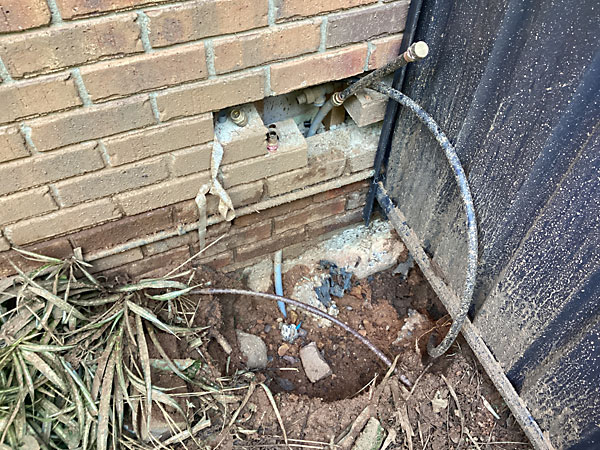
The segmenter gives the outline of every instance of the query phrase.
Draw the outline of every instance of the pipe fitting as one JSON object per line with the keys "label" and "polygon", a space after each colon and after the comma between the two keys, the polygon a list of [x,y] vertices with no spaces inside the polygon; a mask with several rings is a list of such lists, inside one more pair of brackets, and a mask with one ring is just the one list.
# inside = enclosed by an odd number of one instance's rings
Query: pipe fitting
{"label": "pipe fitting", "polygon": [[242,110],[235,108],[231,110],[229,115],[231,120],[237,125],[240,127],[243,127],[247,125],[248,121],[248,119],[246,115]]}
{"label": "pipe fitting", "polygon": [[403,54],[404,58],[407,62],[413,62],[418,61],[424,59],[428,55],[429,49],[428,45],[424,41],[420,41],[412,44]]}
{"label": "pipe fitting", "polygon": [[276,126],[273,124],[268,126],[268,131],[266,137],[266,148],[269,153],[273,153],[278,150],[279,142],[279,137],[276,130]]}

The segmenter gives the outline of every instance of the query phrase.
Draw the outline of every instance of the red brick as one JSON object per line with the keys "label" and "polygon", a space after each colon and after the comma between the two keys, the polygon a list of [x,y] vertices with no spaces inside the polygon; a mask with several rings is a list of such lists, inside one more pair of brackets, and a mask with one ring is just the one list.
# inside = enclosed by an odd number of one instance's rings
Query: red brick
{"label": "red brick", "polygon": [[239,262],[251,259],[258,256],[274,253],[278,250],[296,243],[305,238],[304,232],[304,228],[298,228],[274,236],[269,239],[252,244],[241,246],[236,249],[236,262]]}
{"label": "red brick", "polygon": [[45,0],[3,0],[0,6],[0,33],[3,33],[23,30],[40,26],[46,25],[50,22],[51,16]]}
{"label": "red brick", "polygon": [[199,266],[204,265],[216,270],[221,269],[229,265],[233,262],[233,251],[228,251],[219,254],[197,260],[192,261],[192,266]]}
{"label": "red brick", "polygon": [[295,169],[306,166],[307,162],[307,146],[306,141],[300,132],[293,119],[288,119],[284,121],[276,123],[277,131],[279,138],[279,147],[277,151],[271,154],[223,166],[222,170],[223,178],[223,187],[228,188],[240,184],[247,183]]}
{"label": "red brick", "polygon": [[104,145],[112,166],[116,166],[164,153],[212,141],[213,137],[213,130],[212,117],[209,113],[199,116],[167,123],[127,133],[103,140]]}
{"label": "red brick", "polygon": [[120,213],[111,201],[106,199],[95,202],[87,203],[71,208],[64,209],[39,217],[31,219],[23,220],[5,228],[5,234],[15,245],[21,245],[38,241],[51,237],[88,227],[120,217]]}
{"label": "red brick", "polygon": [[46,29],[8,36],[0,38],[0,55],[8,70],[15,79],[35,73],[52,71],[63,68],[88,63],[105,57],[135,53],[144,51],[139,37],[141,32],[135,22],[137,16],[133,13],[115,17],[101,18],[57,26]]}
{"label": "red brick", "polygon": [[144,256],[140,248],[135,248],[99,259],[93,261],[90,269],[90,273],[95,273],[108,270],[129,263],[143,259]]}
{"label": "red brick", "polygon": [[171,208],[160,208],[152,211],[134,216],[124,218],[69,235],[68,238],[74,247],[81,247],[84,254],[94,253],[100,250],[104,250],[129,241],[144,238],[158,232],[173,228],[172,216]]}
{"label": "red brick", "polygon": [[52,115],[28,122],[32,132],[32,139],[38,151],[46,151],[72,144],[107,136],[150,125],[155,123],[150,103],[147,96],[137,96],[126,99]]}
{"label": "red brick", "polygon": [[136,93],[203,79],[207,77],[207,73],[205,52],[203,42],[172,49],[100,63],[82,68],[81,73],[86,88],[93,101],[97,101],[129,95]]}
{"label": "red brick", "polygon": [[[184,246],[172,250],[149,257],[112,269],[106,271],[102,274],[109,279],[119,278],[122,282],[126,277],[137,281],[144,278],[155,278],[163,276],[176,267],[187,260],[190,256],[189,246]],[[181,271],[186,270],[183,267]]]}
{"label": "red brick", "polygon": [[369,39],[386,34],[397,33],[404,30],[409,1],[400,1],[375,7],[340,13],[330,16],[328,20],[326,44],[327,48],[336,47],[347,44],[359,42],[363,42]]}
{"label": "red brick", "polygon": [[72,206],[83,202],[100,198],[154,184],[167,179],[169,175],[165,157],[152,159],[117,168],[101,170],[87,175],[70,179],[56,184],[59,198],[64,206]]}
{"label": "red brick", "polygon": [[150,40],[153,47],[161,47],[183,42],[198,40],[205,37],[233,33],[260,27],[267,25],[267,18],[268,0],[213,0],[192,2],[187,4],[149,10],[145,12],[150,20]]}
{"label": "red brick", "polygon": [[27,149],[23,138],[20,133],[18,128],[13,126],[9,126],[5,127],[0,127],[0,163],[3,162],[25,157],[30,155]]}
{"label": "red brick", "polygon": [[44,187],[36,189],[30,190],[8,196],[0,197],[0,225],[43,214],[58,209],[47,187]]}
{"label": "red brick", "polygon": [[364,69],[367,53],[367,44],[361,44],[338,50],[305,57],[296,60],[279,63],[271,66],[271,89],[274,94],[283,94],[301,88],[329,81],[343,79],[361,73]]}
{"label": "red brick", "polygon": [[202,185],[209,182],[210,178],[209,171],[171,180],[126,193],[117,195],[115,199],[126,215],[134,215],[157,208],[169,205],[189,199],[195,198],[199,190]]}
{"label": "red brick", "polygon": [[397,35],[391,36],[375,40],[370,43],[374,46],[369,58],[368,69],[373,70],[384,66],[398,57],[400,52],[400,48],[403,36],[401,33]]}
{"label": "red brick", "polygon": [[150,256],[168,251],[172,249],[192,244],[192,236],[193,232],[182,235],[178,235],[155,242],[148,244],[143,247],[143,251],[145,256]]}
{"label": "red brick", "polygon": [[283,59],[317,51],[320,44],[320,20],[303,23],[297,23],[276,27],[271,27],[267,29],[246,34],[214,40],[215,69],[217,74],[225,73],[249,67],[257,66],[269,62]]}
{"label": "red brick", "polygon": [[280,216],[309,206],[312,202],[312,198],[303,198],[258,212],[235,218],[233,222],[234,226],[241,227],[247,226],[271,218]]}
{"label": "red brick", "polygon": [[[6,252],[0,253],[0,277],[5,277],[17,273],[8,261],[10,260],[22,270],[28,272],[44,265],[42,263],[25,258],[21,253],[12,250]],[[62,238],[44,242],[30,246],[23,247],[24,249],[38,254],[61,259],[67,258],[73,255],[72,247],[66,239]]]}
{"label": "red brick", "polygon": [[59,150],[46,154],[36,155],[0,165],[0,195],[2,195],[40,185],[57,181],[103,168],[104,164],[101,157],[96,148],[96,143],[92,142]]}
{"label": "red brick", "polygon": [[347,202],[346,209],[350,210],[363,207],[365,205],[368,189],[362,189],[364,190],[351,192],[347,196]]}
{"label": "red brick", "polygon": [[318,236],[341,229],[350,225],[362,222],[362,208],[351,210],[339,215],[328,218],[322,221],[312,223],[307,225],[306,230],[307,234],[312,237]]}
{"label": "red brick", "polygon": [[369,184],[368,181],[360,181],[350,184],[346,185],[336,189],[331,190],[317,194],[312,197],[312,201],[317,202],[327,201],[336,197],[343,196],[349,193],[367,188]]}
{"label": "red brick", "polygon": [[228,107],[258,100],[264,98],[264,73],[261,69],[238,75],[227,76],[170,89],[157,95],[157,103],[161,120],[166,121],[178,117],[194,115],[210,111],[215,111]]}
{"label": "red brick", "polygon": [[312,16],[322,13],[364,5],[376,2],[378,0],[275,0],[276,16],[278,20],[301,16]]}
{"label": "red brick", "polygon": [[312,205],[302,210],[296,211],[284,216],[274,218],[274,233],[279,234],[291,229],[303,227],[305,225],[317,221],[321,221],[329,216],[342,213],[345,209],[346,199],[342,197],[326,202]]}
{"label": "red brick", "polygon": [[5,85],[0,85],[0,102],[3,106],[0,110],[0,123],[10,122],[24,117],[61,110],[81,105],[81,101],[79,97],[75,86],[69,74],[62,74],[37,78]]}
{"label": "red brick", "polygon": [[149,4],[161,3],[170,0],[94,0],[92,1],[88,0],[84,1],[80,0],[55,0],[61,13],[61,17],[66,20],[93,14],[102,13],[141,6]]}
{"label": "red brick", "polygon": [[[209,247],[207,246],[222,236],[216,236],[212,239],[206,239],[206,250],[201,254],[207,257],[212,256],[238,247],[266,240],[270,238],[272,229],[272,225],[270,220],[264,222],[258,223],[248,227],[240,228],[232,227],[228,233],[215,244]],[[198,236],[195,232],[192,236],[194,244],[193,253],[200,251],[198,244]]]}

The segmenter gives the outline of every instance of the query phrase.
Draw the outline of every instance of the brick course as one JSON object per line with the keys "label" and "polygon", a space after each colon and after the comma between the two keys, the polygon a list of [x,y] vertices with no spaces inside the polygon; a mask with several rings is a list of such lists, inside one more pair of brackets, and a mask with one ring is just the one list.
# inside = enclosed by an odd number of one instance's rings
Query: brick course
{"label": "brick course", "polygon": [[17,224],[6,226],[5,231],[8,238],[16,245],[20,245],[38,241],[45,238],[62,234],[98,224],[121,216],[114,204],[109,200],[104,199],[96,202],[88,203],[71,208],[64,209],[39,217],[18,222]]}
{"label": "brick course", "polygon": [[95,64],[81,69],[81,74],[88,92],[93,101],[104,100],[133,94],[152,89],[160,88],[203,79],[207,77],[207,73],[205,52],[203,43],[199,43],[162,51]]}
{"label": "brick course", "polygon": [[92,14],[103,13],[123,9],[142,6],[151,3],[153,4],[165,2],[169,0],[96,0],[92,1],[72,0],[55,0],[63,19],[67,20]]}
{"label": "brick course", "polygon": [[0,123],[12,122],[17,119],[38,114],[42,114],[65,109],[81,105],[81,101],[79,97],[74,83],[69,74],[60,74],[33,79],[6,85],[0,85],[0,119]]}
{"label": "brick course", "polygon": [[80,109],[33,120],[26,123],[30,126],[34,144],[39,151],[46,151],[83,141],[95,139],[150,125],[156,123],[147,96],[137,96],[123,100],[119,100],[105,104]]}
{"label": "brick course", "polygon": [[130,132],[103,140],[106,151],[109,156],[111,165],[117,166],[164,153],[204,143],[213,140],[213,129],[212,118],[210,114],[199,116],[176,121],[147,128],[143,130]]}
{"label": "brick course", "polygon": [[296,60],[279,63],[271,66],[271,88],[274,93],[281,94],[297,89],[310,86],[332,80],[338,80],[355,75],[363,71],[367,54],[367,44],[361,44],[335,51],[310,56]]}
{"label": "brick course", "polygon": [[278,20],[282,20],[297,17],[304,17],[337,10],[375,3],[378,0],[275,0],[276,16]]}
{"label": "brick course", "polygon": [[51,16],[45,0],[3,0],[0,6],[0,33],[24,30],[30,28],[49,24]]}
{"label": "brick course", "polygon": [[148,10],[146,12],[150,20],[150,40],[153,47],[160,47],[199,39],[210,36],[233,33],[260,27],[267,25],[267,18],[268,0],[211,0]]}
{"label": "brick course", "polygon": [[11,36],[0,37],[0,55],[12,77],[17,78],[36,73],[41,73],[90,62],[109,56],[114,56],[135,53],[143,50],[140,38],[140,30],[135,22],[137,17],[135,14],[127,14],[116,17],[102,18],[68,24]]}
{"label": "brick course", "polygon": [[317,51],[320,44],[320,21],[312,21],[307,23],[292,24],[263,30],[244,35],[224,38],[214,40],[215,69],[217,74],[225,73],[263,64],[267,62],[279,60]]}
{"label": "brick course", "polygon": [[0,198],[0,225],[12,222],[53,211],[58,208],[49,192],[47,187],[40,188],[27,191]]}
{"label": "brick course", "polygon": [[37,155],[0,165],[0,195],[6,194],[52,182],[100,169],[105,166],[96,148],[96,143],[92,142],[62,149],[48,154]]}
{"label": "brick course", "polygon": [[233,76],[220,77],[216,79],[188,85],[162,92],[157,95],[157,102],[161,120],[165,121],[175,118],[208,112],[261,99],[264,97],[264,73],[261,69]]}
{"label": "brick course", "polygon": [[409,4],[409,1],[400,1],[371,8],[339,13],[329,18],[327,29],[327,47],[329,48],[352,43],[361,42],[377,36],[403,31]]}
{"label": "brick course", "polygon": [[168,178],[167,162],[165,156],[125,166],[101,171],[70,179],[56,184],[56,189],[62,204],[66,207],[75,205],[84,202],[139,188],[157,183]]}

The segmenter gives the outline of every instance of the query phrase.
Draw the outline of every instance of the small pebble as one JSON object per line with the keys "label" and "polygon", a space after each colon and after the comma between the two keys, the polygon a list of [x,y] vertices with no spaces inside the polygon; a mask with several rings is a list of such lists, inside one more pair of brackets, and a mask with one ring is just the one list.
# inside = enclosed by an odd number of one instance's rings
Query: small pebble
{"label": "small pebble", "polygon": [[296,387],[295,387],[294,383],[289,380],[285,378],[280,377],[276,377],[277,384],[284,390],[288,392],[291,391],[295,390]]}
{"label": "small pebble", "polygon": [[271,331],[272,327],[270,324],[266,324],[268,325],[265,325],[264,330],[265,333],[269,333]]}
{"label": "small pebble", "polygon": [[289,345],[284,343],[278,349],[278,354],[281,358],[282,357],[286,354],[290,347]]}
{"label": "small pebble", "polygon": [[282,359],[291,364],[296,364],[299,360],[296,358],[290,355],[286,355],[282,357]]}

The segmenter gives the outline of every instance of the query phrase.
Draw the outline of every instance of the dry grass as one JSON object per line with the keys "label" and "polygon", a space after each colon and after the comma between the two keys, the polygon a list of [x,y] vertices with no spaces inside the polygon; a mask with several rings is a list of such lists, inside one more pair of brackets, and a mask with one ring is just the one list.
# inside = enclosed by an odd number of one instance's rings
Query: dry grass
{"label": "dry grass", "polygon": [[[211,379],[202,368],[205,363],[201,357],[183,371],[167,354],[160,342],[160,334],[168,333],[188,342],[191,348],[199,348],[207,339],[207,327],[192,327],[197,306],[184,296],[195,287],[171,278],[149,280],[114,288],[100,283],[88,271],[90,266],[78,258],[60,260],[22,251],[23,255],[40,263],[40,269],[28,274],[18,269],[18,277],[0,282],[0,448],[87,449],[129,449],[185,447],[185,441],[194,440],[199,448],[205,446],[195,437],[203,430],[211,427],[211,417],[222,414],[220,421],[225,423],[232,396],[249,387],[251,381],[238,373],[234,378]],[[194,392],[176,393],[160,387],[154,382],[150,346],[160,354],[163,364]],[[150,433],[153,414],[161,414],[172,431],[160,439]]]}

